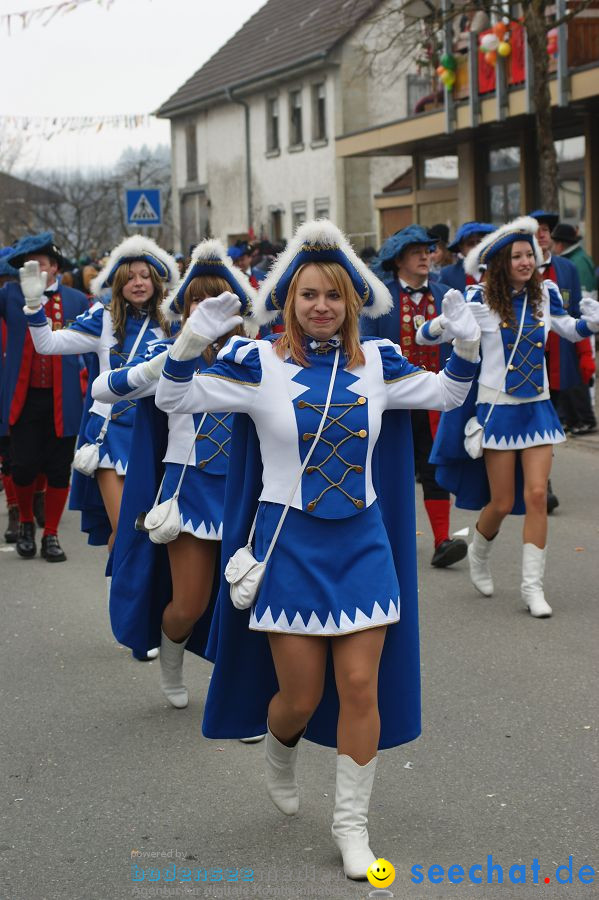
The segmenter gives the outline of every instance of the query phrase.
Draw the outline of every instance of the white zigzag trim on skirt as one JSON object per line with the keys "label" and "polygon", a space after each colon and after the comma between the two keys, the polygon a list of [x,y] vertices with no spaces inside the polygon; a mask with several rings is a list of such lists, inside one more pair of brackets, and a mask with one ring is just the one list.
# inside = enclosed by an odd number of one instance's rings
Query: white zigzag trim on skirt
{"label": "white zigzag trim on skirt", "polygon": [[222,523],[219,523],[218,528],[210,521],[208,529],[204,520],[195,528],[190,518],[186,522],[181,515],[181,531],[193,535],[199,539],[222,541]]}
{"label": "white zigzag trim on skirt", "polygon": [[566,438],[564,434],[556,430],[549,431],[545,430],[542,435],[537,431],[533,435],[529,434],[524,437],[518,434],[517,438],[510,436],[508,440],[504,435],[498,440],[493,436],[483,439],[483,447],[488,449],[511,450],[524,449],[530,447],[551,444],[556,444],[564,442]]}
{"label": "white zigzag trim on skirt", "polygon": [[298,611],[290,625],[286,613],[282,611],[275,623],[269,605],[265,610],[260,620],[256,619],[255,608],[252,608],[249,626],[251,630],[311,635],[336,635],[345,634],[378,626],[392,624],[400,620],[400,597],[396,601],[390,600],[388,612],[384,612],[378,602],[374,604],[372,616],[368,617],[363,611],[357,608],[354,621],[342,610],[338,627],[330,612],[324,625],[313,611],[306,626]]}
{"label": "white zigzag trim on skirt", "polygon": [[114,463],[108,454],[107,454],[99,460],[98,468],[114,469],[118,475],[126,476],[127,465],[123,466],[122,461],[119,459]]}

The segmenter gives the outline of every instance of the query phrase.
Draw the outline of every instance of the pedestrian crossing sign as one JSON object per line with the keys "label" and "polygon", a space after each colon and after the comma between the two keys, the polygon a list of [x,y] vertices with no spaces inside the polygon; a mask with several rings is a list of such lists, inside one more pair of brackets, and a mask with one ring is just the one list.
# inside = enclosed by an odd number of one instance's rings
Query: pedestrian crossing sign
{"label": "pedestrian crossing sign", "polygon": [[161,225],[162,221],[160,195],[160,189],[141,188],[143,189],[126,189],[127,225]]}

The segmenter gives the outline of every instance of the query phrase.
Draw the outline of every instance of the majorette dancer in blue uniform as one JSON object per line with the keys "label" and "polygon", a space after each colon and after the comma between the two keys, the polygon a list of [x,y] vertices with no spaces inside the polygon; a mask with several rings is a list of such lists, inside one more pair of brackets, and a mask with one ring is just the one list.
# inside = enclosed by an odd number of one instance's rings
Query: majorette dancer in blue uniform
{"label": "majorette dancer in blue uniform", "polygon": [[[166,290],[178,281],[178,268],[174,259],[153,241],[143,236],[130,236],[113,250],[106,265],[93,282],[94,295],[98,296],[109,287],[112,292],[109,304],[96,303],[85,313],[79,316],[65,329],[53,331],[40,304],[45,287],[45,279],[36,262],[26,263],[21,272],[21,286],[25,296],[29,330],[38,353],[54,355],[96,353],[100,371],[118,368],[124,364],[132,352],[143,357],[148,343],[165,336],[165,320],[159,308]],[[111,547],[116,531],[135,413],[135,402],[127,399],[114,405],[94,402],[82,424],[82,441],[90,445],[99,442],[99,461],[94,474],[110,524],[97,543],[107,543]]]}
{"label": "majorette dancer in blue uniform", "polygon": [[[45,524],[40,553],[48,562],[61,562],[67,559],[58,539],[58,526],[68,497],[74,448],[83,408],[78,351],[68,351],[69,355],[54,360],[36,350],[28,332],[24,292],[18,283],[7,283],[0,290],[0,318],[5,326],[6,348],[0,391],[0,434],[10,434],[11,471],[19,509],[19,521],[16,548],[22,558],[33,558],[36,554],[34,506],[37,477],[45,472],[48,486],[45,501]],[[56,335],[87,310],[88,302],[84,293],[62,285],[59,272],[67,262],[55,244],[50,231],[24,237],[3,257],[13,268],[35,266],[42,270],[46,280],[36,299],[40,320]]]}
{"label": "majorette dancer in blue uniform", "polygon": [[[462,299],[444,306],[458,340],[444,371],[436,375],[409,364],[393,341],[359,338],[359,313],[375,316],[387,313],[392,302],[387,288],[360,261],[336,226],[324,219],[302,225],[261,286],[255,316],[263,325],[282,313],[286,330],[277,340],[230,339],[211,368],[194,376],[196,354],[236,322],[237,301],[207,300],[197,308],[169,352],[156,394],[157,406],[171,413],[223,410],[248,414],[235,419],[225,505],[223,558],[245,544],[257,510],[254,555],[263,560],[286,504],[290,504],[253,607],[243,612],[232,607],[227,583],[223,583],[212,627],[217,633],[217,649],[203,726],[205,736],[237,738],[266,731],[266,786],[276,808],[291,816],[300,806],[295,768],[301,735],[338,749],[333,833],[349,878],[362,878],[375,858],[368,844],[367,818],[378,750],[415,738],[420,731],[418,641],[415,582],[414,473],[408,413],[394,411],[416,408],[452,409],[466,398],[478,359],[479,329]],[[301,470],[311,448],[310,465]]]}
{"label": "majorette dancer in blue uniform", "polygon": [[[481,363],[476,400],[476,417],[483,430],[482,444],[488,487],[483,485],[478,503],[473,493],[473,478],[464,466],[465,453],[463,424],[443,416],[431,457],[438,464],[437,478],[457,495],[457,505],[482,510],[468,551],[471,581],[484,596],[492,596],[493,586],[489,563],[491,548],[505,516],[522,510],[518,498],[518,479],[523,478],[524,519],[521,597],[533,617],[549,617],[553,612],[543,593],[547,530],[547,485],[551,467],[553,446],[566,440],[550,398],[544,351],[550,330],[571,342],[579,341],[599,331],[599,302],[589,299],[581,302],[582,318],[577,320],[565,313],[558,287],[537,272],[544,259],[536,237],[538,222],[532,217],[522,217],[502,227],[481,241],[467,256],[465,268],[473,273],[486,266],[484,282],[467,293],[468,304],[481,328]],[[446,340],[441,317],[421,327],[417,339],[425,343]]]}
{"label": "majorette dancer in blue uniform", "polygon": [[[185,647],[204,656],[210,616],[206,616],[219,560],[218,552],[222,536],[224,497],[233,415],[228,413],[169,414],[167,446],[159,454],[164,466],[157,467],[157,478],[163,481],[157,502],[164,503],[177,493],[180,533],[166,542],[172,586],[162,586],[155,559],[147,557],[161,553],[159,548],[131,525],[149,499],[154,500],[158,486],[152,470],[137,462],[137,450],[148,456],[150,447],[159,439],[160,429],[142,426],[151,422],[145,403],[139,405],[134,433],[132,463],[126,479],[122,512],[114,552],[111,593],[111,618],[115,638],[138,652],[148,651],[160,641],[161,687],[168,701],[177,709],[188,706],[188,692],[183,682],[183,660]],[[167,321],[185,324],[191,312],[206,298],[233,291],[240,300],[247,331],[238,326],[233,334],[257,334],[249,321],[256,295],[246,275],[233,265],[220,242],[209,238],[195,248],[183,280],[163,301],[162,312]],[[159,342],[148,350],[149,360],[102,373],[92,385],[92,396],[101,402],[114,404],[125,399],[153,398],[167,353],[164,348],[177,338]],[[195,362],[198,372],[209,368],[231,333],[205,349]]]}

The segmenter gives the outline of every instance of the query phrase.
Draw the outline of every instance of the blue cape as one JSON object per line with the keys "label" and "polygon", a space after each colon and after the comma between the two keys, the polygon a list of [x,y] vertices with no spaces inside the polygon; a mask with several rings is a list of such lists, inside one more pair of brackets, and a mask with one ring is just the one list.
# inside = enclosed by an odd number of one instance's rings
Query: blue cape
{"label": "blue cape", "polygon": [[[69,499],[69,509],[81,511],[81,531],[88,534],[88,543],[93,546],[107,545],[112,530],[97,483],[96,479],[72,469],[71,489]],[[99,363],[97,354],[89,353],[84,356],[88,371],[88,384],[77,442],[77,449],[86,442],[85,433],[90,415],[90,409],[93,402],[91,391],[94,379],[99,375]]]}
{"label": "blue cape", "polygon": [[[110,597],[110,614],[113,633],[117,640],[142,655],[152,648],[160,646],[162,614],[172,595],[169,559],[166,545],[153,544],[145,532],[135,530],[135,522],[140,512],[149,510],[153,505],[164,470],[163,458],[168,440],[168,417],[157,409],[153,397],[138,399],[130,454],[116,538],[111,558],[112,579]],[[198,620],[185,648],[204,657],[218,584],[216,578],[211,601],[204,615]],[[220,559],[217,558],[217,572],[220,568]]]}
{"label": "blue cape", "polygon": [[[472,459],[467,453],[464,447],[464,430],[467,420],[476,414],[476,399],[479,379],[475,378],[467,398],[462,406],[442,414],[433,445],[429,461],[436,466],[435,479],[440,486],[456,496],[456,507],[472,510],[481,510],[490,500],[490,492],[484,458]],[[511,514],[525,514],[523,495],[523,478],[519,453],[516,462],[515,502]]]}
{"label": "blue cape", "polygon": [[[383,416],[380,436],[374,451],[372,465],[373,480],[391,545],[400,586],[401,622],[388,627],[379,672],[379,704],[381,720],[380,750],[416,739],[421,729],[420,679],[413,449],[409,411],[387,411]],[[222,575],[220,591],[210,633],[208,655],[215,663],[205,706],[203,733],[208,738],[242,738],[266,732],[267,704],[278,689],[267,633],[248,630],[250,611],[235,610],[230,599],[228,584]],[[246,543],[257,505],[262,483],[262,465],[258,439],[252,420],[238,413],[234,418],[225,500],[222,558],[223,567],[234,552]],[[305,738],[332,748],[337,745],[338,700],[330,651],[323,698],[308,725]],[[398,478],[398,462],[403,476]]]}

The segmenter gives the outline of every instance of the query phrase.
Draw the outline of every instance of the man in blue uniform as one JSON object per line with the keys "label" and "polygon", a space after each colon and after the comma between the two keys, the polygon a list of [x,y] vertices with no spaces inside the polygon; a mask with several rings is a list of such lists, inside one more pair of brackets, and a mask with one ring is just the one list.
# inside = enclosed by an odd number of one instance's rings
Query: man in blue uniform
{"label": "man in blue uniform", "polygon": [[[45,524],[40,553],[49,563],[67,560],[57,537],[58,526],[68,495],[70,471],[82,410],[78,356],[45,356],[35,352],[23,310],[25,301],[20,285],[15,282],[0,287],[0,316],[6,325],[6,354],[0,396],[0,431],[10,434],[11,468],[19,509],[19,525],[16,549],[22,558],[33,558],[36,552],[33,500],[37,476],[42,471],[47,477]],[[89,308],[86,294],[62,285],[58,273],[66,261],[55,244],[51,232],[23,237],[7,257],[7,262],[17,269],[30,260],[36,260],[48,276],[44,307],[54,329],[63,328]]]}
{"label": "man in blue uniform", "polygon": [[[427,347],[416,344],[415,337],[419,326],[441,314],[441,302],[448,288],[446,284],[430,281],[431,252],[439,238],[419,225],[413,225],[399,231],[386,241],[371,268],[388,286],[394,301],[392,312],[377,319],[362,320],[364,334],[387,338],[400,346],[405,357],[415,365],[438,373],[444,366],[451,352],[451,345]],[[449,537],[450,511],[450,494],[438,486],[435,477],[435,467],[428,461],[440,414],[434,411],[412,410],[411,415],[416,469],[423,487],[424,503],[434,536],[434,553],[430,564],[436,567],[446,567],[464,558],[468,549],[465,540]]]}
{"label": "man in blue uniform", "polygon": [[[537,240],[543,253],[544,263],[540,270],[544,278],[556,284],[562,297],[563,305],[568,314],[574,317],[580,317],[579,305],[581,297],[580,280],[575,266],[567,259],[554,255],[551,233],[559,221],[559,214],[539,209],[529,214],[539,222]],[[551,400],[559,411],[561,393],[582,383],[576,348],[574,344],[558,336],[555,332],[551,332],[548,339],[546,356]],[[551,480],[549,482],[547,500],[548,513],[552,513],[559,504],[559,500],[552,490]]]}
{"label": "man in blue uniform", "polygon": [[448,245],[447,250],[457,254],[458,258],[456,262],[441,268],[439,275],[439,282],[454,288],[464,294],[467,286],[477,283],[474,277],[465,273],[464,268],[464,260],[469,251],[475,247],[485,235],[494,231],[495,227],[488,223],[469,221],[460,226],[452,243]]}

